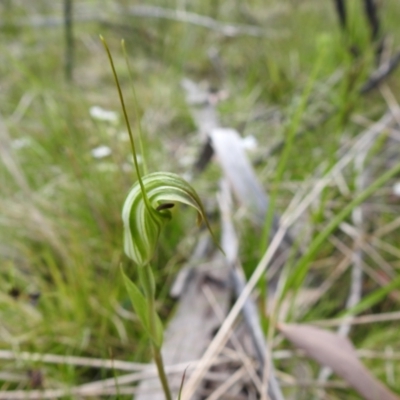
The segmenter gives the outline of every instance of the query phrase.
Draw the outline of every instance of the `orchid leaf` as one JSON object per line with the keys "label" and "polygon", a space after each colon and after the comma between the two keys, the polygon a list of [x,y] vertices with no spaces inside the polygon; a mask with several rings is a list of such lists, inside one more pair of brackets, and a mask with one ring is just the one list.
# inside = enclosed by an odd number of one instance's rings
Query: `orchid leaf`
{"label": "orchid leaf", "polygon": [[144,329],[150,338],[159,349],[162,345],[163,339],[163,328],[162,323],[159,317],[155,311],[154,312],[155,328],[153,333],[150,326],[148,314],[148,301],[139,289],[122,271],[123,278],[125,285],[127,291],[133,307]]}

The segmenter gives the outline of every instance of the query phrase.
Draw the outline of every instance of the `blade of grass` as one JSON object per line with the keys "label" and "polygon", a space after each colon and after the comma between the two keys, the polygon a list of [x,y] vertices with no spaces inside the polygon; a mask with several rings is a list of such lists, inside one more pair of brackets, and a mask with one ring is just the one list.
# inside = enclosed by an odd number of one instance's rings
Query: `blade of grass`
{"label": "blade of grass", "polygon": [[306,276],[311,265],[312,260],[320,248],[326,241],[331,233],[336,229],[343,220],[348,217],[355,207],[359,205],[393,177],[400,172],[400,162],[386,172],[377,179],[368,187],[355,198],[334,217],[331,221],[315,238],[310,245],[307,251],[293,268],[293,271],[289,277],[283,291],[284,296],[290,288],[297,289],[301,286]]}

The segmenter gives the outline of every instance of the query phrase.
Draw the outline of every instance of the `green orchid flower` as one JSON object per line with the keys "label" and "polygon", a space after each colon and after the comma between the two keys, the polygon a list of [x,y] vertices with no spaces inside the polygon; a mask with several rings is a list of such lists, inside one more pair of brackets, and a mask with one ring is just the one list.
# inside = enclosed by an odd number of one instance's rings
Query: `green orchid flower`
{"label": "green orchid flower", "polygon": [[176,174],[164,172],[156,172],[147,175],[139,179],[130,191],[123,206],[122,217],[124,228],[124,250],[127,256],[135,262],[139,266],[143,266],[150,262],[155,252],[160,233],[163,227],[172,217],[170,209],[178,202],[191,206],[197,211],[197,222],[198,226],[204,219],[208,228],[211,232],[201,201],[195,190],[182,178]]}

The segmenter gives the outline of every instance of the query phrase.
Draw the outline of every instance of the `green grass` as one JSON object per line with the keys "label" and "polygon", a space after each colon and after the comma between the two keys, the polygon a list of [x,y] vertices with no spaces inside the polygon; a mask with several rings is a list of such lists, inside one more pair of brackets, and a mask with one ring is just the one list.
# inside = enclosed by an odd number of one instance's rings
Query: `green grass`
{"label": "green grass", "polygon": [[[257,164],[257,174],[269,193],[275,193],[275,208],[282,213],[300,187],[312,179],[318,179],[338,161],[337,150],[342,142],[359,134],[362,128],[351,119],[356,114],[377,121],[387,108],[378,90],[362,97],[356,91],[374,67],[364,19],[359,17],[360,2],[351,2],[351,37],[363,54],[358,60],[353,60],[343,46],[344,41],[331,2],[307,1],[190,1],[189,11],[240,24],[257,23],[275,35],[268,37],[241,36],[228,38],[205,28],[168,20],[110,17],[115,25],[106,26],[93,22],[75,24],[76,58],[73,83],[65,83],[63,73],[63,27],[18,27],[13,25],[18,19],[28,17],[33,11],[23,2],[0,6],[11,18],[8,26],[1,28],[0,59],[0,115],[8,131],[9,141],[1,125],[0,144],[3,150],[0,166],[0,349],[108,358],[143,362],[150,358],[139,322],[134,318],[119,270],[121,262],[132,279],[136,279],[136,270],[123,254],[121,210],[124,199],[135,180],[125,128],[110,69],[98,35],[105,36],[113,53],[134,127],[136,122],[128,75],[119,43],[121,38],[125,38],[132,66],[143,126],[149,171],[162,170],[184,174],[198,152],[198,141],[194,136],[194,127],[179,84],[183,77],[206,81],[229,92],[229,98],[218,106],[223,125],[236,128],[245,135],[254,135],[260,145],[250,156]],[[317,284],[328,278],[343,256],[323,232],[337,236],[351,249],[354,240],[334,227],[335,215],[352,222],[342,210],[356,198],[355,171],[349,166],[343,173],[351,193],[342,193],[336,183],[328,186],[306,214],[312,237],[323,239],[307,258],[302,258],[300,272],[310,271],[307,282]],[[173,219],[161,241],[155,262],[159,313],[167,320],[173,305],[166,293],[181,264],[190,254],[196,232],[192,227],[194,214],[184,208],[183,218]],[[41,363],[33,365],[0,360],[1,370],[24,373],[30,368],[41,368],[47,387],[70,387],[114,375],[112,371]],[[366,324],[353,330],[351,336],[357,347],[382,351],[388,346],[395,352],[399,351],[398,323]],[[350,274],[346,273],[298,322],[334,318],[343,312]],[[373,210],[367,224],[369,234],[397,218],[400,204],[390,193],[393,178],[366,200]],[[292,142],[292,147],[266,158],[267,150],[287,133],[319,57],[321,40],[327,46],[308,101],[294,128],[308,132]],[[259,260],[260,246],[255,239],[262,235],[240,214],[235,218],[241,240],[241,258],[249,275]],[[364,313],[394,311],[399,303],[388,296],[372,296],[381,287],[368,275],[364,284],[364,295],[378,299],[372,304],[365,302]],[[387,0],[381,12],[383,28],[393,39],[394,49],[400,45],[399,25],[400,11],[396,0]],[[203,200],[213,208],[219,173],[214,165],[192,183]],[[366,363],[373,373],[400,393],[399,361],[392,361],[396,380],[387,378],[384,359],[372,359]],[[116,124],[93,120],[88,110],[94,104],[117,112],[120,117]],[[110,147],[113,153],[105,159],[94,159],[90,151],[101,144]],[[34,7],[37,13],[53,15],[59,11],[50,8],[46,0],[37,0]],[[396,97],[400,100],[399,74],[398,70],[387,82]],[[396,256],[378,248],[382,258],[392,265],[396,276],[399,265]],[[327,120],[315,129],[306,128],[321,118],[326,109],[336,110]],[[216,70],[207,54],[211,47],[217,50],[221,71]],[[399,240],[397,229],[382,238],[396,247]],[[1,382],[2,389],[28,389],[29,385]],[[327,80],[339,70],[343,76],[327,90]],[[334,260],[326,267],[314,268],[314,262],[328,257]],[[331,389],[328,393],[335,399],[344,398],[346,391]],[[374,181],[390,167],[380,165],[373,173]],[[29,294],[41,293],[37,306],[30,305]],[[154,2],[154,6],[176,7],[174,1]],[[370,267],[383,274],[377,261],[367,258]],[[290,374],[294,363],[277,364]],[[378,145],[368,164],[381,157]],[[16,300],[8,294],[14,287],[21,292]],[[14,163],[8,165],[3,153],[10,155]],[[303,280],[293,278],[292,282],[304,287]],[[276,17],[268,17],[269,13],[279,8]]]}

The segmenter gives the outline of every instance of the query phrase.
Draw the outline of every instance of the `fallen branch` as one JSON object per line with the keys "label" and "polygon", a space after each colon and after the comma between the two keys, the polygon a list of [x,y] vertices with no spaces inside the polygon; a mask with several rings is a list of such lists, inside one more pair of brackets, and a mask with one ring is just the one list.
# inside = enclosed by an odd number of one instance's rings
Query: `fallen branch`
{"label": "fallen branch", "polygon": [[381,65],[371,76],[365,84],[361,87],[360,92],[361,94],[365,94],[375,88],[395,70],[400,63],[400,51],[394,55],[388,62]]}
{"label": "fallen branch", "polygon": [[[232,209],[232,201],[228,184],[223,182],[219,199],[222,221],[222,228],[225,233],[226,240],[221,242],[227,258],[227,260],[231,267],[231,277],[236,297],[239,298],[246,285],[246,281],[241,267],[238,261],[238,241],[231,217]],[[262,371],[267,367],[269,371],[268,378],[268,394],[272,400],[282,400],[283,396],[276,378],[271,357],[271,352],[266,343],[261,327],[257,307],[249,296],[244,305],[242,311],[246,325],[254,346],[259,363]]]}

